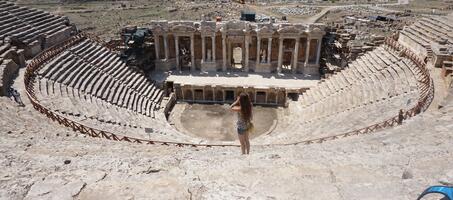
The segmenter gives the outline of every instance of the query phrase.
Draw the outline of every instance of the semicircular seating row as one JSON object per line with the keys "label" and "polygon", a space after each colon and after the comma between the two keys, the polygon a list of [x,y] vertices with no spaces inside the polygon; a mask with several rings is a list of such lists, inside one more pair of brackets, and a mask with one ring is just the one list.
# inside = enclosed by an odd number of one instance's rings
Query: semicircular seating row
{"label": "semicircular seating row", "polygon": [[416,52],[419,52],[419,54],[430,57],[432,56],[431,44],[436,43],[444,45],[453,45],[453,16],[426,16],[421,18],[413,24],[404,28],[400,33],[400,41],[405,45],[410,48],[415,48]]}
{"label": "semicircular seating row", "polygon": [[167,124],[160,108],[160,104],[163,96],[163,91],[158,88],[143,75],[130,68],[113,52],[90,39],[85,39],[60,53],[49,61],[38,70],[35,88],[38,100],[47,108],[57,112],[72,120],[79,122],[90,127],[119,134],[145,139],[180,141],[187,141],[183,135],[174,130],[171,126]]}
{"label": "semicircular seating row", "polygon": [[7,37],[11,37],[18,41],[26,45],[19,48],[24,48],[26,57],[31,58],[41,51],[62,41],[69,37],[75,29],[70,23],[67,17],[54,15],[42,10],[32,8],[22,7],[10,2],[0,1],[0,41]]}
{"label": "semicircular seating row", "polygon": [[413,62],[406,58],[399,56],[399,52],[394,51],[384,45],[366,53],[349,64],[347,68],[322,81],[318,85],[304,93],[297,102],[291,102],[287,114],[281,114],[277,127],[272,134],[257,139],[257,141],[265,143],[288,143],[328,136],[344,133],[362,128],[384,121],[397,115],[400,109],[409,109],[416,105],[419,96],[418,83],[420,72]]}

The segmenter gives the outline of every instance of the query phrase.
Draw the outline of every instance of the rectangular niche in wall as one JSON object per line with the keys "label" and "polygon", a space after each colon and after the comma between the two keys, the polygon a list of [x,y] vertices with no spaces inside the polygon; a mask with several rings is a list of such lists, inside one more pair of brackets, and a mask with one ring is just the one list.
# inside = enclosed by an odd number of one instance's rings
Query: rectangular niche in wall
{"label": "rectangular niche in wall", "polygon": [[203,90],[201,89],[196,89],[194,90],[195,96],[195,100],[198,101],[203,101],[204,99],[203,94]]}
{"label": "rectangular niche in wall", "polygon": [[260,103],[258,104],[262,103],[260,104],[266,103],[266,92],[262,91],[258,91],[260,92],[256,92],[256,103]]}
{"label": "rectangular niche in wall", "polygon": [[230,90],[226,90],[225,93],[226,91],[225,101],[233,101],[235,100],[234,95],[234,91]]}

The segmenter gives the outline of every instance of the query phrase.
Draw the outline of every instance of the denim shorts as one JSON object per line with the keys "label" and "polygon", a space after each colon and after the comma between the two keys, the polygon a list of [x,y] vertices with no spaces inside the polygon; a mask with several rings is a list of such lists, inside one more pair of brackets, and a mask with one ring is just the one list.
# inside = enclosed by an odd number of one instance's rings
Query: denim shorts
{"label": "denim shorts", "polygon": [[237,131],[239,135],[242,135],[246,133],[247,131],[248,130],[244,129],[237,128]]}

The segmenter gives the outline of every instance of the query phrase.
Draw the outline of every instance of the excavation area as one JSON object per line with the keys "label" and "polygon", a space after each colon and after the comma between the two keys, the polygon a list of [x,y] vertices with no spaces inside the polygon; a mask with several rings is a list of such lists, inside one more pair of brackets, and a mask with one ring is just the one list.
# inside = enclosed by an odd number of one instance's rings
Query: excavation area
{"label": "excavation area", "polygon": [[[173,123],[178,130],[191,136],[210,141],[232,141],[237,140],[236,124],[237,114],[231,111],[228,104],[199,104],[180,103],[176,104],[170,117],[170,123]],[[250,134],[250,138],[252,139],[264,134],[270,134],[277,124],[277,108],[271,107],[255,106],[253,110],[253,115],[254,131]]]}

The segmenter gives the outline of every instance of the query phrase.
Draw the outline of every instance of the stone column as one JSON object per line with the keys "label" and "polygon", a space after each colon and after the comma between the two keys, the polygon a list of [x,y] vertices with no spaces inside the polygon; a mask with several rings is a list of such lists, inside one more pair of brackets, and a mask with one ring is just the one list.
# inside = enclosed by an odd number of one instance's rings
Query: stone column
{"label": "stone column", "polygon": [[160,43],[159,39],[160,41],[159,37],[160,39],[159,35],[156,35],[154,42],[155,42],[155,48],[156,60],[160,60],[160,50],[159,52],[160,48],[160,44],[158,43]]}
{"label": "stone column", "polygon": [[216,48],[215,35],[213,35],[212,38],[212,49],[211,54],[212,52],[212,57],[211,57],[213,62],[216,62]]}
{"label": "stone column", "polygon": [[205,38],[204,36],[200,37],[202,38],[202,61],[200,62],[204,63],[206,59],[206,49],[205,42]]}
{"label": "stone column", "polygon": [[195,61],[195,49],[194,45],[195,47],[194,40],[194,35],[193,33],[190,37],[191,43],[190,42],[191,50],[191,71],[195,71],[196,70]]}
{"label": "stone column", "polygon": [[254,99],[253,97],[254,103],[256,103],[256,95],[257,91],[255,89],[255,95],[254,93],[255,97]]}
{"label": "stone column", "polygon": [[179,70],[181,70],[180,64],[179,53],[179,36],[176,36],[175,34],[175,46],[176,60],[176,64],[177,70],[181,71]]}
{"label": "stone column", "polygon": [[169,58],[169,53],[168,42],[167,38],[168,40],[168,36],[169,35],[165,34],[163,36],[164,43],[165,59],[166,60],[170,59]]}
{"label": "stone column", "polygon": [[227,53],[228,51],[227,56],[227,67],[231,67],[232,55],[232,45],[230,41],[228,41],[227,44]]}
{"label": "stone column", "polygon": [[308,65],[310,53],[310,40],[311,40],[308,36],[307,41],[306,47],[305,58],[305,67]]}
{"label": "stone column", "polygon": [[318,41],[317,48],[317,54],[316,61],[316,65],[319,65],[320,56],[321,50],[322,38],[320,38],[316,41]]}
{"label": "stone column", "polygon": [[293,58],[293,65],[291,69],[292,69],[292,73],[297,73],[298,60],[299,52],[299,48],[300,38],[298,38],[300,37],[296,38],[295,48]]}
{"label": "stone column", "polygon": [[185,88],[181,87],[182,95],[182,99],[185,100]]}
{"label": "stone column", "polygon": [[225,71],[227,70],[227,58],[225,57],[227,57],[226,53],[227,55],[226,46],[226,36],[224,33],[222,36],[222,42],[223,58],[223,63],[222,70]]}
{"label": "stone column", "polygon": [[278,62],[277,73],[281,73],[282,68],[283,56],[283,40],[285,39],[280,37],[279,40],[279,47]]}
{"label": "stone column", "polygon": [[256,66],[259,66],[260,60],[261,43],[261,39],[258,35],[257,38],[257,49],[256,62]]}
{"label": "stone column", "polygon": [[203,101],[206,101],[206,93],[205,95],[206,91],[205,93],[205,88],[202,88],[203,96]]}
{"label": "stone column", "polygon": [[271,58],[272,44],[272,38],[271,36],[268,40],[268,50],[267,54],[268,52],[267,59],[267,63],[270,64],[271,62]]}
{"label": "stone column", "polygon": [[246,72],[250,71],[249,70],[249,43],[250,37],[251,36],[247,35],[245,37],[245,56],[244,63],[245,67],[244,67]]}

